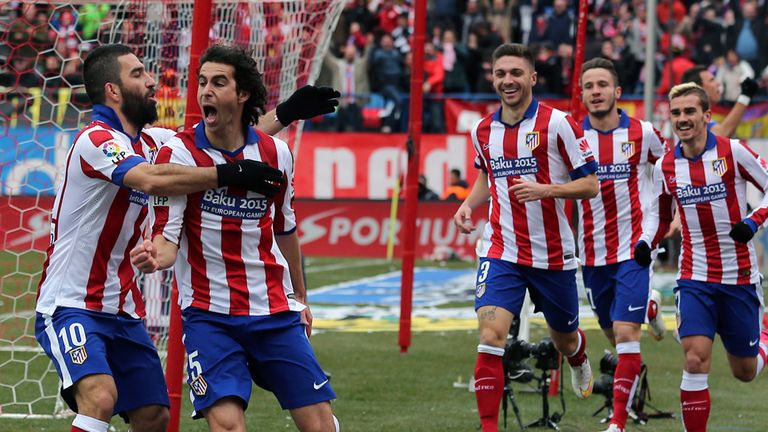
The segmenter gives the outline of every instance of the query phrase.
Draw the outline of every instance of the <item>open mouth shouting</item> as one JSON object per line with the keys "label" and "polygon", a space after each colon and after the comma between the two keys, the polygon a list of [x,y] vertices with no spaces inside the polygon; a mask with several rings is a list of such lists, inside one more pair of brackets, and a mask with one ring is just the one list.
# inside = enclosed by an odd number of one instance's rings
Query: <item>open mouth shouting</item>
{"label": "open mouth shouting", "polygon": [[207,104],[202,105],[203,117],[206,124],[214,124],[218,118],[218,110],[213,105]]}

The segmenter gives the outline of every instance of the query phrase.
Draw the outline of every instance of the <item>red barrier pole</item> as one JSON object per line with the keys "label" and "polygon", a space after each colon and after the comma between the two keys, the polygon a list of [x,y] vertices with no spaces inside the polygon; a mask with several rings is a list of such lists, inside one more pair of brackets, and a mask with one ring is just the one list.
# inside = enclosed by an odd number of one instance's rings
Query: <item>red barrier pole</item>
{"label": "red barrier pole", "polygon": [[[184,359],[185,353],[182,341],[181,312],[178,303],[178,289],[174,278],[171,295],[168,350],[166,362],[166,373],[165,377],[170,399],[170,417],[167,432],[180,432],[180,414]],[[190,50],[190,60],[188,78],[185,120],[185,128],[190,128],[202,118],[201,112],[196,99],[197,93],[197,73],[200,57],[209,44],[209,30],[211,26],[213,12],[212,7],[212,0],[196,0],[193,14],[192,33],[192,42]]]}
{"label": "red barrier pole", "polygon": [[408,156],[408,168],[406,180],[405,212],[403,237],[401,285],[401,304],[398,342],[402,353],[406,353],[411,342],[411,317],[413,282],[415,258],[415,239],[420,151],[422,124],[422,108],[424,69],[424,50],[426,26],[426,0],[415,0],[414,34],[412,41],[412,64],[410,88]]}
{"label": "red barrier pole", "polygon": [[581,94],[579,82],[584,60],[586,30],[588,6],[588,0],[579,0],[578,9],[576,44],[574,52],[574,63],[571,87],[570,113],[577,122],[581,122]]}

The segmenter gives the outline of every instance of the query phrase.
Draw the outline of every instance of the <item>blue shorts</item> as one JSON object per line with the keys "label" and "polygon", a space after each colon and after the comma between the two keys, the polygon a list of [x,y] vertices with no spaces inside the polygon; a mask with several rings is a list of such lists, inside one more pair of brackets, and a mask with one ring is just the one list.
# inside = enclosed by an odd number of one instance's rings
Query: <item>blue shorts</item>
{"label": "blue shorts", "polygon": [[119,395],[113,412],[126,418],[126,412],[145,406],[154,405],[169,406],[169,399],[162,368],[158,354],[141,320],[118,315],[81,309],[60,307],[50,316],[37,313],[35,326],[36,338],[55,366],[62,383],[61,395],[71,409],[77,413],[73,384],[88,375],[99,374],[112,375]]}
{"label": "blue shorts", "polygon": [[603,266],[583,266],[582,270],[585,289],[591,307],[598,318],[599,325],[603,329],[608,329],[612,327],[614,321],[623,321],[637,323],[645,322],[646,312],[650,290],[650,268],[639,266],[633,259],[622,262]]}
{"label": "blue shorts", "polygon": [[269,316],[233,316],[204,311],[190,306],[182,312],[184,340],[188,358],[188,383],[191,389],[190,394],[195,411],[194,417],[199,418],[204,410],[220,399],[233,396],[242,400],[244,409],[247,408],[252,389],[251,380],[261,387],[275,395],[283,409],[292,409],[332,400],[336,398],[327,377],[316,359],[298,312],[285,312]]}
{"label": "blue shorts", "polygon": [[762,314],[762,288],[756,284],[732,285],[686,280],[677,280],[678,285],[674,290],[677,315],[678,331],[681,338],[689,336],[702,335],[713,339],[716,332],[720,335],[726,351],[735,356],[750,357],[757,356]]}
{"label": "blue shorts", "polygon": [[570,333],[578,329],[578,297],[576,281],[576,270],[548,270],[529,267],[494,258],[480,258],[476,282],[475,310],[485,306],[499,306],[519,317],[527,288],[537,311],[542,311],[549,327],[557,332]]}

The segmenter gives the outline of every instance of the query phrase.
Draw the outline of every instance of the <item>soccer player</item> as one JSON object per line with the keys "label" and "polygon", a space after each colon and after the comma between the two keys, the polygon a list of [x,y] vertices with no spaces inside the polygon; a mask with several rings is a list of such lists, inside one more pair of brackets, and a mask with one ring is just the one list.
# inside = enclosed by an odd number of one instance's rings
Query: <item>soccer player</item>
{"label": "soccer player", "polygon": [[286,143],[249,127],[257,122],[266,100],[266,91],[254,60],[238,47],[213,46],[201,57],[198,86],[198,102],[205,117],[195,128],[183,132],[163,146],[156,159],[157,164],[175,163],[203,167],[234,161],[250,160],[264,162],[281,171],[286,180],[279,194],[272,197],[235,187],[221,187],[183,196],[154,198],[152,241],[147,240],[131,252],[132,260],[141,271],[150,272],[175,265],[175,273],[180,292],[185,346],[188,354],[188,382],[196,417],[205,416],[211,431],[245,430],[245,416],[253,381],[274,394],[283,408],[289,410],[299,430],[332,432],[339,429],[329,402],[336,396],[315,357],[308,339],[312,322],[303,281],[298,237],[293,206],[293,158]]}
{"label": "soccer player", "polygon": [[640,265],[649,266],[651,252],[665,232],[675,209],[680,216],[682,228],[682,244],[675,297],[678,320],[678,328],[685,359],[680,394],[683,425],[687,432],[705,431],[711,405],[708,383],[714,334],[720,333],[733,376],[744,382],[753,380],[765,366],[768,349],[768,330],[760,328],[762,290],[755,251],[751,240],[757,229],[768,218],[768,194],[763,199],[758,207],[747,214],[746,183],[750,182],[762,190],[768,190],[768,163],[739,141],[716,135],[709,131],[707,125],[711,118],[707,91],[693,83],[685,83],[672,88],[669,95],[671,121],[679,140],[673,149],[656,162],[653,175],[654,199],[643,223],[643,233],[635,248],[635,259]]}
{"label": "soccer player", "polygon": [[[584,63],[580,82],[583,101],[589,114],[583,123],[584,134],[599,166],[597,175],[601,190],[596,198],[579,200],[579,249],[585,288],[587,297],[603,331],[617,351],[618,360],[613,383],[613,414],[607,432],[623,432],[627,419],[627,411],[639,378],[642,363],[640,349],[641,325],[645,320],[650,291],[650,269],[637,264],[633,259],[633,247],[642,233],[643,203],[649,202],[651,184],[650,165],[665,153],[666,147],[658,132],[650,123],[630,117],[615,105],[622,92],[613,62],[602,58],[596,58]],[[653,318],[652,334],[664,335],[660,317],[657,313]]]}
{"label": "soccer player", "polygon": [[[169,164],[155,166],[145,162],[153,159],[161,143],[173,135],[174,131],[143,127],[156,120],[155,82],[129,48],[122,45],[106,45],[92,51],[84,63],[84,87],[93,104],[93,121],[78,134],[68,156],[62,183],[57,192],[51,219],[51,240],[39,287],[36,309],[36,338],[53,362],[62,381],[62,397],[77,414],[73,422],[72,431],[104,432],[113,414],[119,413],[130,423],[133,430],[150,431],[166,430],[168,397],[158,356],[143,325],[144,305],[128,255],[142,235],[149,194],[176,194],[203,190],[224,185],[238,186],[272,196],[278,192],[283,181],[282,172],[256,161],[243,161],[204,168],[192,168]],[[319,108],[328,101],[304,100],[303,104]],[[288,105],[288,114],[293,115],[306,108]]]}
{"label": "soccer player", "polygon": [[[759,85],[753,78],[746,78],[741,83],[741,93],[733,107],[720,124],[711,120],[709,124],[713,134],[729,137],[733,136],[744,114],[752,99],[759,90]],[[703,88],[707,94],[711,104],[716,104],[720,102],[722,95],[721,85],[716,80],[714,76],[705,66],[698,65],[689,69],[682,76],[681,83],[692,82]]]}
{"label": "soccer player", "polygon": [[598,193],[597,166],[579,125],[564,113],[538,102],[531,93],[537,79],[532,53],[526,46],[518,44],[502,44],[492,54],[494,87],[501,100],[501,109],[483,119],[472,129],[471,136],[477,155],[474,163],[480,170],[471,192],[454,215],[454,223],[461,232],[470,234],[475,228],[470,219],[472,211],[490,198],[489,221],[485,228],[476,283],[475,307],[479,321],[480,339],[474,376],[477,403],[483,431],[497,431],[499,405],[504,389],[502,358],[507,337],[514,316],[519,315],[527,289],[538,309],[543,311],[555,346],[566,357],[571,368],[572,384],[578,397],[585,398],[591,394],[593,381],[591,369],[586,354],[586,338],[578,326],[578,299],[575,275],[577,265],[573,235],[564,211],[564,199],[582,199],[594,197]]}

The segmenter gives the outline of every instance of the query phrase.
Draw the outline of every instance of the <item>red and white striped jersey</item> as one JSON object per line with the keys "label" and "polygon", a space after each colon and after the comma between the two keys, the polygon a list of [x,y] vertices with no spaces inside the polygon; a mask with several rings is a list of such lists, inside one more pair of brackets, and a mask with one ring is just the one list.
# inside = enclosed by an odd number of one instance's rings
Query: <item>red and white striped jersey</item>
{"label": "red and white striped jersey", "polygon": [[174,266],[182,310],[190,306],[213,312],[232,315],[269,315],[289,310],[300,311],[306,307],[295,300],[287,262],[275,241],[275,235],[290,234],[297,228],[293,206],[293,157],[286,143],[261,132],[250,129],[244,147],[233,153],[214,148],[206,137],[202,121],[196,128],[184,131],[166,143],[157,155],[156,163],[175,163],[190,166],[207,167],[243,159],[263,161],[282,171],[289,180],[273,199],[254,192],[232,187],[222,187],[184,196],[164,197],[153,197],[151,209],[153,225],[152,236],[161,235],[179,247],[179,255]]}
{"label": "red and white striped jersey", "polygon": [[577,264],[573,234],[564,210],[565,199],[545,199],[521,204],[508,189],[516,178],[544,184],[562,184],[597,172],[597,167],[588,144],[583,138],[582,129],[569,115],[539,102],[534,98],[520,122],[514,125],[505,124],[501,120],[499,110],[481,120],[472,130],[471,137],[476,153],[475,165],[487,173],[491,198],[488,221],[483,234],[483,245],[477,252],[480,257],[496,258],[531,267],[554,270],[575,269]]}
{"label": "red and white striped jersey", "polygon": [[768,190],[768,163],[739,141],[713,135],[710,131],[704,152],[700,157],[693,159],[684,158],[680,144],[656,162],[653,179],[655,198],[644,221],[642,239],[654,248],[666,232],[674,207],[673,198],[681,218],[682,238],[678,278],[733,285],[758,283],[760,278],[755,251],[752,242],[742,244],[734,241],[729,235],[733,225],[748,217],[758,227],[768,218],[768,193],[764,197],[760,205],[747,216],[746,182],[750,182],[763,191]]}
{"label": "red and white striped jersey", "polygon": [[58,189],[51,215],[51,239],[38,289],[37,312],[51,315],[58,306],[85,309],[115,314],[122,313],[138,318],[144,317],[144,305],[141,293],[135,282],[135,270],[130,261],[129,252],[141,238],[147,212],[147,194],[130,189],[123,184],[124,175],[132,168],[153,158],[162,142],[173,136],[174,131],[158,128],[143,129],[134,140],[125,134],[114,111],[102,105],[94,105],[93,121],[78,134],[68,154],[62,181]]}
{"label": "red and white striped jersey", "polygon": [[666,145],[657,130],[648,122],[629,117],[624,111],[619,110],[619,127],[610,131],[600,131],[592,127],[588,116],[584,121],[584,134],[599,166],[597,174],[600,186],[600,193],[595,198],[579,200],[579,248],[581,263],[586,266],[600,266],[618,263],[633,258],[634,246],[642,233],[643,207],[650,203],[651,187],[651,165],[666,152]]}

